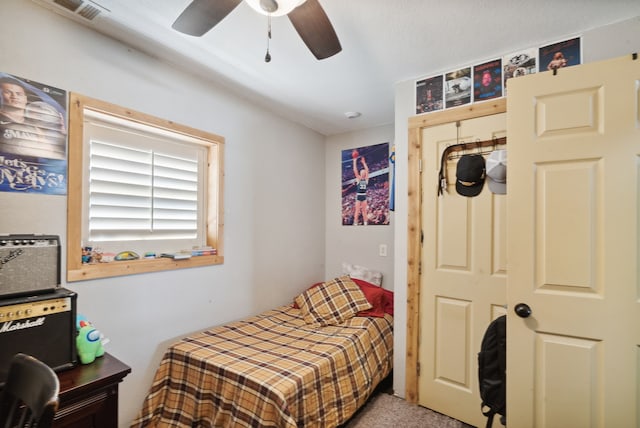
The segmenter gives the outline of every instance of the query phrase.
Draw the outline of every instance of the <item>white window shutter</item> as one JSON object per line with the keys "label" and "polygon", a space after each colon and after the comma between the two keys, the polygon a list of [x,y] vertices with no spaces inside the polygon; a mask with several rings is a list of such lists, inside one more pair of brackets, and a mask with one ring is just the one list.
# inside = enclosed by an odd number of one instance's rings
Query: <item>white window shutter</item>
{"label": "white window shutter", "polygon": [[91,140],[90,146],[89,191],[89,240],[94,242],[115,241],[195,239],[198,233],[198,153],[194,151],[190,159],[188,153],[177,156],[115,144]]}

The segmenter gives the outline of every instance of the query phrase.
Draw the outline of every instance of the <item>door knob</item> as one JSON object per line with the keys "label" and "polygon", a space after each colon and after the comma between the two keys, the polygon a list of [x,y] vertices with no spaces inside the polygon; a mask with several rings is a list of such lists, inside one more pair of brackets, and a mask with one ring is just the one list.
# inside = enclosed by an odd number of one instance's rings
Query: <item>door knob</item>
{"label": "door knob", "polygon": [[517,315],[522,318],[526,318],[530,316],[532,314],[532,310],[531,309],[527,304],[523,303],[519,303],[515,306],[514,310]]}

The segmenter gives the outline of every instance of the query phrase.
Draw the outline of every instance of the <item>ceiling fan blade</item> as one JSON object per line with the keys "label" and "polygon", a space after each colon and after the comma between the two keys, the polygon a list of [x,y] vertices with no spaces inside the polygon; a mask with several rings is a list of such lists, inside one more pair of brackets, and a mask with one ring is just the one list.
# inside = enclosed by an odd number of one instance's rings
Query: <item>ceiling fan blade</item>
{"label": "ceiling fan blade", "polygon": [[183,33],[194,36],[202,36],[221,21],[234,9],[240,4],[242,0],[193,0],[191,4],[185,9],[172,25],[172,28]]}
{"label": "ceiling fan blade", "polygon": [[327,58],[339,53],[342,49],[335,31],[325,12],[320,4],[317,0],[307,0],[288,14],[289,18],[291,22],[303,41],[318,60]]}

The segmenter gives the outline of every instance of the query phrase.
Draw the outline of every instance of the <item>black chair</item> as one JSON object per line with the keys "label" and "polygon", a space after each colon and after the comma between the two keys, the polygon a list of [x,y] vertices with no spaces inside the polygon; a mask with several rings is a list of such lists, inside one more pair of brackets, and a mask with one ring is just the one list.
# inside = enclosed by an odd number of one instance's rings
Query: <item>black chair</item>
{"label": "black chair", "polygon": [[11,360],[5,385],[0,393],[0,428],[26,427],[35,428],[49,428],[52,424],[53,419],[59,403],[59,381],[57,376],[51,368],[36,358],[23,354],[16,354]]}

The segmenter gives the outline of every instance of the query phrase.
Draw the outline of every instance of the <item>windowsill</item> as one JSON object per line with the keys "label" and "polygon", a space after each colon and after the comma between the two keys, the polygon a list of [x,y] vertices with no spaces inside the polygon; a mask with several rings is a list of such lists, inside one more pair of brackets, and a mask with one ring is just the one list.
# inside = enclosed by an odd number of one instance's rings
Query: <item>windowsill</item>
{"label": "windowsill", "polygon": [[67,281],[69,282],[135,274],[162,271],[221,264],[224,264],[224,257],[220,255],[213,255],[209,256],[195,256],[185,260],[175,260],[167,258],[144,259],[125,261],[115,261],[107,263],[83,264],[77,269],[67,270]]}

